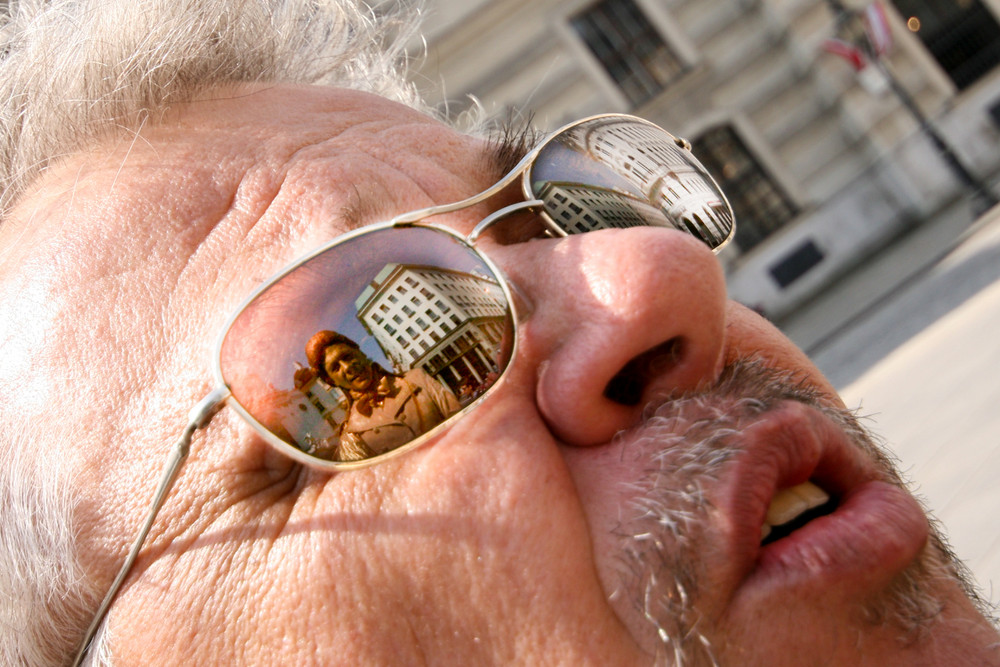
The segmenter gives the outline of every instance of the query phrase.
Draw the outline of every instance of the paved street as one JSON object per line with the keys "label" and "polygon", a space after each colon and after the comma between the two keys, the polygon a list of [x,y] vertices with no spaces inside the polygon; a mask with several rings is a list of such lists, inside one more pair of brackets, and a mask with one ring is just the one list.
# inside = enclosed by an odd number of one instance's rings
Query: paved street
{"label": "paved street", "polygon": [[[870,416],[870,426],[883,435],[920,494],[942,522],[956,552],[972,570],[988,598],[1000,603],[1000,521],[995,513],[1000,507],[1000,258],[1000,210],[994,209],[969,231],[964,241],[944,258],[895,291],[814,353],[813,357],[841,391],[847,404]],[[881,261],[905,262],[905,254]]]}

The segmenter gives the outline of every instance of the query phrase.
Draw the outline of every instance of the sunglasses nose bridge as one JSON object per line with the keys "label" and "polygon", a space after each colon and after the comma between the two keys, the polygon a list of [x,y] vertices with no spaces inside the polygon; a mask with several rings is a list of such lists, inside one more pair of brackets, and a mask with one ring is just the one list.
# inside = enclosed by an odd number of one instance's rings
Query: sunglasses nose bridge
{"label": "sunglasses nose bridge", "polygon": [[[544,209],[545,202],[537,199],[532,199],[515,203],[502,208],[495,211],[479,222],[466,239],[469,244],[474,244],[482,233],[499,221],[512,214],[522,211],[540,211]],[[546,226],[557,235],[561,236],[565,236],[565,232],[551,225]],[[547,219],[543,215],[542,220],[547,222]]]}

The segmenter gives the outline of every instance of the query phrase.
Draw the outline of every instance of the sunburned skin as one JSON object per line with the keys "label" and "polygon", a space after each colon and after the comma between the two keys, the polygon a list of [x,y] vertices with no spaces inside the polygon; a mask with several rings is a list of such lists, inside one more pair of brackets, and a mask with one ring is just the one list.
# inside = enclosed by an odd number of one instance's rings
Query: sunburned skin
{"label": "sunburned skin", "polygon": [[[107,620],[116,664],[296,664],[553,664],[890,665],[996,664],[998,637],[940,555],[921,509],[895,482],[823,377],[777,329],[726,298],[723,271],[707,246],[680,231],[638,228],[532,240],[499,229],[478,243],[510,280],[518,303],[518,353],[500,384],[474,410],[424,447],[369,469],[333,474],[311,470],[276,452],[231,410],[222,410],[194,440],[191,454]],[[98,598],[107,589],[140,523],[167,450],[183,429],[188,409],[213,389],[209,360],[220,329],[241,301],[279,268],[351,228],[480,193],[499,178],[490,145],[371,94],[311,87],[274,86],[220,91],[168,111],[136,136],[113,138],[85,153],[67,156],[43,174],[0,230],[0,315],[20,332],[5,342],[0,384],[33,455],[49,457],[74,496],[79,558]],[[763,547],[760,532],[775,493],[810,480],[837,501],[834,511]],[[434,221],[467,235],[485,215],[521,197],[514,190]]]}

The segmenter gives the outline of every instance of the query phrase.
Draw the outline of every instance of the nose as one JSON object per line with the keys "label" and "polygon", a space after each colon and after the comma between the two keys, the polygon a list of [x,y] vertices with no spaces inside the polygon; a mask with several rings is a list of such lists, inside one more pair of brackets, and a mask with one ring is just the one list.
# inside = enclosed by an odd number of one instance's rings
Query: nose
{"label": "nose", "polygon": [[533,241],[490,251],[531,307],[520,323],[518,363],[532,364],[536,374],[535,386],[537,407],[556,437],[569,444],[589,445],[607,442],[616,432],[635,423],[649,399],[695,390],[715,380],[722,369],[725,329],[726,296],[723,273],[717,259],[703,243],[678,231],[648,228],[605,230],[558,239]]}

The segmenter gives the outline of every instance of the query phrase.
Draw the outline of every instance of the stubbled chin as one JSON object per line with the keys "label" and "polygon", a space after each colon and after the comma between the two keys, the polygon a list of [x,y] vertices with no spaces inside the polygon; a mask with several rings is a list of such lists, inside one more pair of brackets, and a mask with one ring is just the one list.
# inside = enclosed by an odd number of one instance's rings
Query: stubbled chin
{"label": "stubbled chin", "polygon": [[565,448],[564,454],[590,527],[598,575],[612,607],[639,646],[650,655],[679,664],[696,664],[694,655],[707,656],[702,638],[693,629],[696,624],[695,592],[709,575],[699,566],[696,552],[706,548],[706,527],[713,523],[705,495],[714,483],[713,474],[725,462],[732,450],[685,442],[685,431],[669,420],[658,419],[653,423],[621,434],[611,443],[603,447]]}

